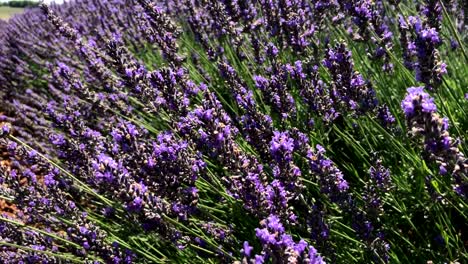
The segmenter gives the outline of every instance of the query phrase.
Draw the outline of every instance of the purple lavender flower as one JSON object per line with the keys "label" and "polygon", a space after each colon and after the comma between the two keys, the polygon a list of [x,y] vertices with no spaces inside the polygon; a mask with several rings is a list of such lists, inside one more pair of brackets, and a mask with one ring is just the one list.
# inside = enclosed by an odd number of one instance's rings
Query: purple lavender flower
{"label": "purple lavender flower", "polygon": [[425,84],[426,88],[431,89],[435,89],[442,83],[442,78],[447,72],[445,63],[441,61],[437,47],[441,45],[442,41],[439,35],[442,16],[441,15],[441,7],[439,1],[430,0],[422,7],[423,18],[410,16],[406,18],[400,17],[400,22],[399,27],[401,35],[400,40],[403,50],[405,62],[405,66],[410,69],[414,69],[416,80]]}
{"label": "purple lavender flower", "polygon": [[418,110],[427,113],[431,114],[436,112],[437,108],[432,97],[426,92],[425,93],[424,87],[411,87],[407,89],[408,93],[404,100],[402,101],[401,106],[405,114],[405,116],[410,118],[418,114]]}
{"label": "purple lavender flower", "polygon": [[[116,257],[127,258],[129,263],[134,257],[133,253],[118,249],[118,244],[110,245],[107,240],[107,233],[99,228],[92,220],[88,218],[87,213],[81,212],[73,201],[73,195],[85,196],[85,194],[78,191],[71,181],[62,176],[60,171],[52,166],[48,161],[36,154],[32,155],[25,146],[14,148],[11,158],[17,160],[13,164],[9,174],[2,175],[3,179],[8,185],[13,194],[16,211],[11,223],[17,223],[15,228],[0,228],[1,236],[14,245],[17,244],[41,251],[64,253],[70,253],[78,257],[86,258],[95,255],[106,261],[111,261]],[[47,254],[37,253],[32,254],[28,253],[14,256],[17,261],[53,261],[57,256],[49,258]],[[26,226],[40,226],[43,232],[28,230]],[[46,173],[44,181],[38,179],[43,177],[38,173]],[[68,220],[60,222],[57,217]],[[9,251],[2,250],[1,255]],[[28,184],[21,184],[25,179]],[[2,145],[6,142],[1,141]]]}
{"label": "purple lavender flower", "polygon": [[283,69],[278,69],[278,72],[276,74],[272,75],[270,79],[264,77],[259,75],[254,76],[255,86],[260,90],[261,90],[265,97],[265,100],[272,105],[277,113],[280,114],[281,118],[284,119],[295,116],[296,110],[295,100],[286,88],[285,81],[287,80],[288,72]]}
{"label": "purple lavender flower", "polygon": [[177,53],[178,49],[177,38],[180,33],[175,24],[170,20],[165,12],[153,2],[145,0],[138,0],[137,2],[143,7],[144,11],[141,15],[142,19],[139,21],[141,29],[145,34],[150,43],[156,43],[161,48],[163,56],[167,58],[167,60],[177,65],[183,60]]}
{"label": "purple lavender flower", "polygon": [[330,72],[332,76],[331,90],[329,94],[330,98],[336,106],[333,108],[343,109],[342,112],[349,112],[358,114],[362,114],[368,111],[375,109],[378,103],[375,93],[370,83],[364,79],[362,75],[354,71],[354,64],[352,60],[351,52],[347,48],[345,44],[340,44],[333,48],[328,48],[327,51],[326,56],[322,63]]}
{"label": "purple lavender flower", "polygon": [[[303,240],[296,242],[293,239],[287,232],[280,220],[280,218],[275,215],[271,215],[260,222],[261,228],[256,228],[256,235],[262,246],[262,250],[261,254],[251,258],[249,253],[244,255],[244,260],[259,263],[270,260],[276,263],[299,263],[297,262],[316,264],[325,263],[320,255],[318,255],[316,249]],[[249,245],[244,242],[244,247]]]}
{"label": "purple lavender flower", "polygon": [[271,153],[275,159],[279,162],[288,162],[292,160],[292,156],[294,149],[294,141],[293,139],[289,137],[288,133],[275,131],[272,140],[270,144],[270,149]]}
{"label": "purple lavender flower", "polygon": [[316,173],[322,183],[322,190],[326,193],[332,197],[336,198],[340,197],[342,193],[344,193],[348,190],[349,186],[347,182],[344,178],[342,173],[333,163],[333,162],[324,156],[325,150],[322,146],[316,145],[317,152],[309,150],[307,155],[312,171]]}
{"label": "purple lavender flower", "polygon": [[417,138],[423,138],[424,144],[424,157],[427,161],[434,162],[438,165],[440,174],[444,175],[448,174],[453,177],[454,190],[462,196],[467,196],[467,180],[466,176],[468,167],[467,160],[458,148],[458,141],[453,139],[450,135],[448,129],[448,119],[440,117],[437,113],[437,108],[432,97],[424,90],[424,87],[410,87],[406,96],[401,105],[406,117],[409,130],[411,135]]}

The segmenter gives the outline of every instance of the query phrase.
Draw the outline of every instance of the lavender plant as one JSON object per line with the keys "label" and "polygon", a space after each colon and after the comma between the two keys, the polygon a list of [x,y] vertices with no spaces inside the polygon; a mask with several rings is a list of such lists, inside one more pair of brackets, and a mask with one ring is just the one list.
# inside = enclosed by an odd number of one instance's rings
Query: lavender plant
{"label": "lavender plant", "polygon": [[382,1],[222,0],[85,0],[30,8],[0,25],[0,258],[6,263],[366,263],[462,263],[468,259],[466,201],[468,166],[466,158],[468,122],[466,63],[462,10],[460,1]]}

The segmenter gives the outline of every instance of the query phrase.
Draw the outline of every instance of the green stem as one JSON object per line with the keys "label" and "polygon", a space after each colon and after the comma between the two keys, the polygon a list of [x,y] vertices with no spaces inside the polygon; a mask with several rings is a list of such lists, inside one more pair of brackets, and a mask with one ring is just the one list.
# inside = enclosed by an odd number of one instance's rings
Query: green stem
{"label": "green stem", "polygon": [[454,25],[451,20],[449,15],[445,7],[445,6],[441,0],[439,0],[439,2],[441,5],[444,14],[449,22],[450,28],[453,32],[458,43],[466,60],[468,60],[468,57],[466,52],[464,48],[464,43],[462,42],[460,37]]}
{"label": "green stem", "polygon": [[11,243],[0,241],[0,246],[4,246],[16,248],[21,250],[34,252],[47,255],[61,259],[69,261],[75,263],[82,263],[83,261],[75,257],[70,256],[67,254],[59,254],[48,251],[38,250],[24,246],[19,245]]}
{"label": "green stem", "polygon": [[0,221],[3,221],[17,226],[21,228],[29,229],[49,237],[56,239],[65,243],[73,246],[77,248],[81,248],[83,247],[73,242],[67,240],[63,238],[52,233],[50,233],[34,227],[26,225],[26,224],[9,219],[8,218],[0,217]]}

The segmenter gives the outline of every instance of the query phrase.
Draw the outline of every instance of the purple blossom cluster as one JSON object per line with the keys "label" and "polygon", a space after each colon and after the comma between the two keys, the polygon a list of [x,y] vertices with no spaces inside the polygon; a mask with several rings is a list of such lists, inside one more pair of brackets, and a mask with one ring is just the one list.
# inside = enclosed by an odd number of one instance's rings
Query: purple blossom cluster
{"label": "purple blossom cluster", "polygon": [[[50,255],[46,252],[58,253],[63,252],[69,252],[76,256],[83,256],[108,262],[125,263],[132,263],[135,255],[127,249],[123,249],[116,241],[112,244],[108,244],[108,236],[106,232],[96,225],[86,212],[81,210],[77,204],[70,197],[70,193],[76,192],[82,195],[84,194],[74,182],[66,178],[59,169],[53,167],[48,160],[41,156],[36,152],[5,138],[1,138],[2,146],[7,146],[11,164],[8,166],[2,165],[1,169],[2,177],[2,192],[14,197],[14,203],[17,211],[12,215],[2,215],[2,225],[0,236],[3,242],[10,243],[16,247],[3,247],[0,254],[4,260],[9,259],[6,263],[31,262],[57,262],[63,260],[59,255]],[[21,247],[29,250],[23,251]],[[41,229],[36,228],[41,225]]]}
{"label": "purple blossom cluster", "polygon": [[385,212],[382,201],[386,193],[390,192],[393,186],[390,175],[390,171],[382,165],[380,160],[378,160],[373,168],[372,166],[369,171],[369,177],[362,195],[362,199],[364,204],[362,207],[353,213],[354,222],[353,223],[353,228],[365,243],[368,250],[375,262],[389,262],[389,256],[390,244],[386,241],[383,229],[383,222],[382,220],[385,216]]}
{"label": "purple blossom cluster", "polygon": [[437,49],[442,43],[442,39],[440,31],[442,17],[441,8],[439,1],[432,1],[427,1],[426,5],[422,6],[422,17],[414,16],[405,17],[401,16],[399,19],[400,41],[403,51],[404,63],[407,68],[415,72],[416,80],[423,83],[427,89],[436,89],[442,83],[442,78],[447,72],[447,66],[445,62],[441,61],[439,52]]}
{"label": "purple blossom cluster", "polygon": [[[352,35],[354,40],[361,41],[367,41],[374,46],[368,51],[371,58],[378,59],[383,61],[382,69],[386,71],[393,71],[393,65],[390,61],[389,51],[390,53],[393,45],[392,40],[393,34],[389,26],[390,21],[389,20],[385,13],[384,1],[373,1],[363,0],[361,1],[338,1],[340,7],[344,13],[350,16],[354,26],[348,26],[348,32]],[[339,13],[338,17],[343,17],[343,15]]]}
{"label": "purple blossom cluster", "polygon": [[453,187],[458,194],[466,197],[467,193],[467,179],[468,161],[458,147],[460,141],[451,137],[449,131],[449,122],[448,118],[439,116],[434,100],[424,89],[424,87],[410,87],[406,96],[401,105],[403,111],[406,117],[408,128],[411,135],[418,138],[422,138],[424,143],[424,159],[428,161],[433,162],[439,166],[439,175],[452,176]]}
{"label": "purple blossom cluster", "polygon": [[308,245],[306,241],[302,240],[295,242],[291,235],[287,234],[283,225],[278,217],[274,215],[271,215],[260,223],[262,228],[256,228],[256,235],[262,246],[261,254],[257,254],[253,255],[252,251],[253,249],[246,240],[244,243],[242,252],[244,256],[243,263],[263,263],[267,261],[271,261],[275,263],[303,263],[320,264],[325,263],[320,255],[318,255],[314,247]]}
{"label": "purple blossom cluster", "polygon": [[[346,45],[342,43],[333,48],[328,48],[322,64],[329,70],[333,80],[330,88],[330,97],[334,108],[342,109],[357,114],[362,114],[377,107],[378,102],[371,84],[363,78],[363,76],[354,70],[354,65],[351,52],[347,49]],[[339,112],[334,111],[333,115],[339,115]]]}

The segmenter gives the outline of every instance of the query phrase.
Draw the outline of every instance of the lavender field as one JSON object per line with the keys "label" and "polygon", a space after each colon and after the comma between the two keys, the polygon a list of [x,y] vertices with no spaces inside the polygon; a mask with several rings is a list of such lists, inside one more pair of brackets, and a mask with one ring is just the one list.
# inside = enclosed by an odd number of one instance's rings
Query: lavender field
{"label": "lavender field", "polygon": [[0,6],[0,20],[7,20],[15,14],[21,13],[23,10],[24,9],[18,8],[13,8],[5,6]]}
{"label": "lavender field", "polygon": [[468,263],[468,57],[467,2],[458,0],[221,0],[80,0],[29,8],[0,25],[0,263],[234,263],[238,264],[285,263]]}

